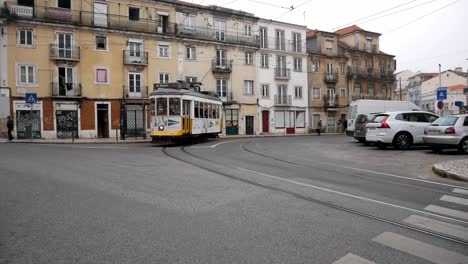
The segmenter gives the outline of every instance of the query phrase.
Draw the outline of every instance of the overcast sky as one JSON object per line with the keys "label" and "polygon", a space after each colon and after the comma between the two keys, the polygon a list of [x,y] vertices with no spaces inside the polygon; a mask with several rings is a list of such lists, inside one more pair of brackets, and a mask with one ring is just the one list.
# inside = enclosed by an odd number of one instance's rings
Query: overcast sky
{"label": "overcast sky", "polygon": [[[398,0],[388,1],[366,0],[284,0],[280,1],[276,0],[185,0],[191,2],[206,5],[216,5],[250,12],[261,18],[273,19],[306,26],[311,29],[318,29],[328,31],[334,31],[338,27],[343,27],[355,24],[366,30],[381,33],[380,42],[381,51],[395,55],[397,62],[397,71],[408,69],[413,71],[438,72],[438,64],[442,64],[442,70],[460,67],[465,71],[468,66],[468,16],[463,16],[468,14],[468,0]],[[288,11],[287,7],[295,7],[292,11]]]}

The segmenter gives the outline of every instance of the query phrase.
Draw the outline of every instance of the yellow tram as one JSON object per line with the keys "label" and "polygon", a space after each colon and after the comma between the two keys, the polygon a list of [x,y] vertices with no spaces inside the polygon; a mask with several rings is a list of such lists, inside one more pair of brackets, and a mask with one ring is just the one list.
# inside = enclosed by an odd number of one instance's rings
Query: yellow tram
{"label": "yellow tram", "polygon": [[169,141],[176,142],[188,139],[217,137],[221,130],[222,102],[218,96],[211,92],[199,92],[199,84],[189,83],[180,81],[175,83],[155,84],[154,90],[150,95],[151,123],[151,135],[153,142],[165,142]]}

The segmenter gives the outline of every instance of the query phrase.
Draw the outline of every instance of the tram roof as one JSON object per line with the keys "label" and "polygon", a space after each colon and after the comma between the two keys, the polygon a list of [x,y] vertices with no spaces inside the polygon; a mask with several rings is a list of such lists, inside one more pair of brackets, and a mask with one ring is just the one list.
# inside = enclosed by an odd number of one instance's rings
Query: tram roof
{"label": "tram roof", "polygon": [[203,98],[217,101],[221,102],[221,99],[218,97],[210,95],[195,91],[196,90],[189,89],[163,88],[158,88],[151,93],[150,96],[167,95],[178,95],[180,96],[185,95]]}

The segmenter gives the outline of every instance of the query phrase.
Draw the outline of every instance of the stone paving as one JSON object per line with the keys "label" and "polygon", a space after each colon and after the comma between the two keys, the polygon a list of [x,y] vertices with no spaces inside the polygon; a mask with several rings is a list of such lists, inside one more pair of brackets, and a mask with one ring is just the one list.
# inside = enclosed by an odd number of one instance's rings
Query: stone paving
{"label": "stone paving", "polygon": [[447,177],[454,178],[459,180],[468,181],[468,159],[464,159],[460,160],[455,160],[434,164],[433,169],[434,172],[439,175],[443,177]]}

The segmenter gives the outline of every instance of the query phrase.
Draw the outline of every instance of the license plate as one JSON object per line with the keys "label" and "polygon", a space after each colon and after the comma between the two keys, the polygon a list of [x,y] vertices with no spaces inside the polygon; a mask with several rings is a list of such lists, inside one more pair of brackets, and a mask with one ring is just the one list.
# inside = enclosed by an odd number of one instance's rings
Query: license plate
{"label": "license plate", "polygon": [[440,131],[438,130],[428,130],[428,134],[431,135],[439,135],[440,133]]}

